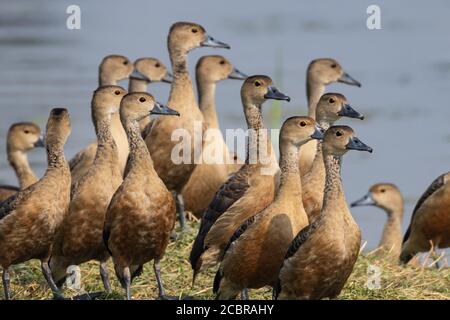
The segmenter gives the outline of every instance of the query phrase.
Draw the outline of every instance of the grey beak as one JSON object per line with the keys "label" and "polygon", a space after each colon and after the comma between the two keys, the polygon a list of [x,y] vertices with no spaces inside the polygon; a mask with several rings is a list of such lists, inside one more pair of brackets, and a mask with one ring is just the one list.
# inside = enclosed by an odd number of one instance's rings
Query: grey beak
{"label": "grey beak", "polygon": [[146,76],[137,70],[135,68],[132,73],[131,73],[129,77],[134,79],[143,80],[149,82],[151,82],[151,79],[150,79]]}
{"label": "grey beak", "polygon": [[34,147],[45,147],[44,140],[43,136],[41,134],[39,138],[34,144]]}
{"label": "grey beak", "polygon": [[376,205],[376,204],[372,197],[370,192],[368,193],[360,199],[351,203],[351,207],[364,206]]}
{"label": "grey beak", "polygon": [[373,149],[364,143],[356,137],[351,137],[349,141],[346,146],[346,149],[350,150],[367,151],[371,153],[373,152]]}
{"label": "grey beak", "polygon": [[349,74],[344,72],[343,75],[336,81],[350,85],[352,85],[356,86],[361,87],[361,83],[356,80],[349,75]]}
{"label": "grey beak", "polygon": [[264,98],[269,99],[280,100],[284,100],[290,102],[290,97],[280,92],[276,87],[270,86],[268,87],[268,91],[264,96]]}
{"label": "grey beak", "polygon": [[316,124],[315,126],[315,130],[313,134],[312,133],[311,138],[319,140],[322,140],[324,138],[325,130],[323,128]]}
{"label": "grey beak", "polygon": [[172,109],[165,105],[155,102],[154,106],[150,114],[163,115],[173,115],[180,116],[180,115],[177,111]]}
{"label": "grey beak", "polygon": [[344,117],[355,118],[363,120],[365,116],[355,110],[348,104],[343,104],[341,109],[337,114],[342,117]]}
{"label": "grey beak", "polygon": [[237,69],[235,67],[228,77],[228,79],[245,80],[248,76]]}
{"label": "grey beak", "polygon": [[163,82],[168,83],[172,83],[173,81],[173,75],[169,72],[167,72],[165,76],[160,80]]}
{"label": "grey beak", "polygon": [[226,49],[230,49],[231,47],[227,44],[220,41],[216,40],[212,37],[208,35],[207,34],[205,40],[201,42],[201,46],[206,47],[222,48]]}

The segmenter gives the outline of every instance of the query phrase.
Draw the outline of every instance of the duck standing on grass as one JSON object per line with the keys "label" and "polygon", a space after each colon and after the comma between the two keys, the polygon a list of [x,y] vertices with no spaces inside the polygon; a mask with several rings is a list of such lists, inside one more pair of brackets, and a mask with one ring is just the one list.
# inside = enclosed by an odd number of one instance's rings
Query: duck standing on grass
{"label": "duck standing on grass", "polygon": [[69,167],[64,155],[63,147],[70,133],[71,129],[69,114],[66,109],[56,108],[51,111],[47,126],[45,141],[47,151],[48,167],[43,177],[37,182],[9,198],[0,205],[0,264],[4,270],[2,278],[5,295],[5,299],[10,299],[10,286],[9,267],[33,259],[40,259],[42,272],[55,297],[61,297],[57,287],[52,277],[48,262],[52,251],[53,238],[60,227],[64,217],[67,212],[70,199],[70,193],[71,177]]}
{"label": "duck standing on grass", "polygon": [[326,178],[323,205],[319,218],[300,231],[292,242],[288,250],[282,267],[279,274],[279,282],[275,290],[275,297],[282,299],[313,299],[334,298],[338,296],[351,273],[359,253],[361,237],[359,228],[351,215],[347,205],[341,179],[341,165],[343,155],[349,150],[355,150],[372,152],[372,149],[360,141],[354,134],[353,130],[347,126],[332,126],[326,132],[322,144],[326,173]]}
{"label": "duck standing on grass", "polygon": [[139,121],[151,114],[172,115],[179,115],[177,112],[154,101],[154,97],[146,93],[132,93],[125,96],[122,100],[120,113],[122,122],[128,137],[130,148],[130,155],[127,165],[124,180],[114,195],[108,208],[106,216],[103,237],[105,244],[113,259],[116,274],[126,293],[126,299],[131,299],[130,287],[132,280],[142,272],[143,264],[154,259],[154,269],[158,284],[160,298],[164,300],[165,294],[160,272],[160,262],[169,241],[169,237],[176,219],[176,211],[174,199],[153,167],[153,162],[145,143],[140,133]]}

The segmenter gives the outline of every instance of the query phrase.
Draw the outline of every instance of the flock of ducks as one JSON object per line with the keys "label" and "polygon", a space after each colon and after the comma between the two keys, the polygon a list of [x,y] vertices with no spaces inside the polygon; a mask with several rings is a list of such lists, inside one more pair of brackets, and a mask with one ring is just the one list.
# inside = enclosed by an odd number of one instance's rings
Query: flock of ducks
{"label": "flock of ducks", "polygon": [[[308,116],[294,116],[283,122],[279,138],[280,158],[278,162],[269,137],[247,142],[247,156],[243,165],[227,147],[222,135],[208,135],[208,129],[220,129],[215,104],[215,89],[218,82],[227,79],[243,80],[240,95],[248,128],[260,134],[265,130],[262,115],[263,103],[270,99],[290,101],[289,97],[275,87],[270,77],[262,75],[248,76],[238,70],[224,57],[216,55],[202,57],[196,65],[197,99],[188,70],[187,57],[190,50],[205,46],[230,49],[228,45],[209,36],[203,27],[195,23],[177,22],[170,29],[167,42],[173,75],[157,58],[140,58],[133,63],[122,55],[105,56],[99,67],[99,86],[92,96],[91,113],[97,139],[67,162],[62,148],[70,134],[70,119],[68,109],[56,108],[50,112],[44,140],[40,135],[40,128],[34,123],[17,123],[10,127],[7,139],[7,156],[19,180],[19,187],[0,185],[0,263],[3,269],[2,281],[6,299],[11,298],[9,270],[11,266],[33,259],[40,259],[44,277],[56,298],[63,298],[62,287],[66,280],[68,267],[94,260],[99,262],[99,274],[107,293],[111,290],[107,262],[112,258],[116,275],[126,293],[126,298],[131,299],[131,282],[141,273],[144,264],[153,260],[160,298],[167,298],[160,272],[160,264],[178,217],[182,228],[185,224],[185,210],[202,220],[189,257],[193,272],[193,282],[201,271],[219,265],[212,287],[218,299],[248,298],[248,289],[272,286],[274,299],[311,299],[334,298],[338,296],[352,271],[360,250],[361,238],[360,230],[349,211],[341,179],[342,157],[350,150],[373,152],[371,148],[358,139],[352,128],[334,123],[344,117],[364,119],[363,115],[351,107],[346,97],[338,93],[325,93],[327,84],[340,82],[360,87],[359,82],[349,76],[336,60],[318,59],[311,62],[307,70]],[[403,200],[399,189],[391,183],[376,183],[363,198],[352,203],[352,207],[370,205],[378,206],[386,211],[388,218],[379,247],[382,254],[406,263],[421,251],[450,247],[450,172],[437,178],[424,193],[415,207],[409,228],[402,239]],[[173,163],[171,153],[177,142],[170,139],[174,130],[182,128],[191,134],[190,157],[195,160],[194,124],[199,121],[205,134],[203,148],[210,143],[223,150],[224,162],[211,164]],[[36,178],[27,160],[27,151],[45,145],[49,167],[41,179]],[[150,84],[160,81],[171,83],[171,88],[167,107],[159,103],[147,91]],[[250,156],[263,150],[268,152],[268,161],[250,162]],[[128,92],[117,83],[129,78]]]}

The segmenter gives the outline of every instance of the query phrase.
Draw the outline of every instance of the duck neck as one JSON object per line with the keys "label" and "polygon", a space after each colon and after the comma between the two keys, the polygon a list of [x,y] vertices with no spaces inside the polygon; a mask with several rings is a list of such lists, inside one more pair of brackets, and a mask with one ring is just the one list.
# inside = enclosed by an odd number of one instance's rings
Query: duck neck
{"label": "duck neck", "polygon": [[146,80],[138,79],[134,78],[130,78],[129,81],[129,93],[138,92],[147,92],[148,88],[148,81]]}
{"label": "duck neck", "polygon": [[153,172],[153,163],[148,150],[145,142],[142,137],[139,122],[135,120],[130,120],[126,119],[128,120],[124,120],[123,125],[127,134],[128,141],[130,150],[129,158],[127,164],[126,174],[131,171],[140,168],[144,169],[146,173]]}
{"label": "duck neck", "polygon": [[197,75],[197,85],[199,101],[199,107],[202,112],[206,126],[206,128],[219,129],[219,125],[218,120],[215,103],[215,97],[216,83],[208,81],[202,79],[201,75]]}
{"label": "duck neck", "polygon": [[264,128],[262,114],[261,109],[261,105],[252,104],[250,103],[244,102],[244,111],[249,132],[247,147],[246,163],[249,163],[252,157],[258,156],[260,147],[261,139],[260,133]]}
{"label": "duck neck", "polygon": [[324,159],[326,173],[324,193],[323,206],[322,212],[326,214],[335,212],[335,210],[327,210],[328,208],[332,208],[340,205],[345,202],[343,191],[341,176],[341,164],[342,158],[331,154],[326,154],[325,151],[323,155]]}
{"label": "duck neck", "polygon": [[388,250],[394,250],[398,251],[401,248],[402,236],[401,226],[403,214],[403,203],[401,205],[393,209],[386,210],[388,218],[383,230],[382,237],[379,245]]}
{"label": "duck neck", "polygon": [[113,85],[117,85],[117,80],[109,73],[101,69],[100,68],[99,75],[99,86]]}
{"label": "duck neck", "polygon": [[325,90],[325,85],[313,79],[308,74],[307,83],[307,89],[308,115],[314,119],[316,118],[316,108],[321,96],[324,94]]}
{"label": "duck neck", "polygon": [[302,192],[301,181],[298,163],[298,153],[299,151],[298,146],[296,146],[291,143],[284,143],[280,140],[280,167],[281,171],[280,184],[279,190],[277,195],[277,199],[300,199],[300,204],[301,202]]}
{"label": "duck neck", "polygon": [[102,117],[93,115],[93,120],[97,138],[98,143],[96,156],[94,162],[98,162],[101,159],[109,159],[110,155],[118,157],[116,144],[112,135],[111,130],[111,121],[112,117],[111,115],[101,116]]}
{"label": "duck neck", "polygon": [[61,142],[56,142],[50,144],[46,146],[47,153],[48,167],[47,171],[51,169],[55,169],[66,168],[68,167],[64,154],[64,149],[63,151],[64,144]]}
{"label": "duck neck", "polygon": [[16,174],[19,181],[20,189],[24,189],[33,184],[38,180],[34,174],[29,164],[27,156],[25,152],[14,150],[16,151],[12,151],[8,150],[7,155],[8,153],[8,161],[15,171]]}
{"label": "duck neck", "polygon": [[182,114],[183,110],[189,110],[193,106],[197,107],[197,104],[192,84],[187,67],[187,52],[178,48],[169,45],[169,52],[173,74],[173,80],[169,97],[169,103],[170,107],[178,111]]}
{"label": "duck neck", "polygon": [[[316,149],[316,153],[313,161],[312,166],[310,171],[315,175],[316,175],[318,171],[324,172],[324,165],[322,149],[322,143],[319,139],[317,142]],[[331,125],[329,122],[323,119],[319,119],[318,122],[319,126],[325,130],[325,131],[328,130]]]}

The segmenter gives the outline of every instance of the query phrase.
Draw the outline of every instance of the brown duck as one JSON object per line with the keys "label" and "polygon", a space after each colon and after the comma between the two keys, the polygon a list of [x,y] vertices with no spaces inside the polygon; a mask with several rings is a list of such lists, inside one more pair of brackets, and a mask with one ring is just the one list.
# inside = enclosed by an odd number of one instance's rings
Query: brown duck
{"label": "brown duck", "polygon": [[292,242],[288,250],[279,275],[279,282],[274,294],[280,299],[313,299],[334,298],[338,296],[351,273],[359,253],[361,237],[359,228],[350,213],[345,198],[340,174],[343,155],[349,150],[370,151],[373,150],[358,139],[351,128],[346,126],[333,126],[326,131],[322,145],[326,171],[325,194],[320,217],[299,232]]}
{"label": "brown duck", "polygon": [[22,122],[13,124],[9,129],[7,136],[7,154],[8,160],[15,172],[19,182],[19,187],[4,185],[0,185],[0,203],[16,193],[21,189],[24,189],[38,181],[28,161],[27,152],[36,147],[44,147],[43,141],[41,137],[41,132],[39,126],[30,122]]}
{"label": "brown duck", "polygon": [[[193,245],[190,255],[190,260],[194,275],[194,280],[197,273],[207,267],[213,266],[220,261],[230,238],[238,227],[250,217],[264,209],[273,201],[275,193],[275,176],[280,169],[269,137],[264,137],[265,130],[263,126],[262,111],[262,104],[268,99],[286,100],[290,101],[289,97],[283,94],[274,87],[270,77],[257,75],[247,78],[241,88],[241,98],[248,127],[257,139],[248,139],[247,146],[247,157],[244,165],[225,182],[219,189],[202,218],[198,234]],[[251,161],[256,154],[263,153],[267,149],[267,161]]]}
{"label": "brown duck", "polygon": [[66,268],[70,265],[77,265],[92,260],[100,261],[100,272],[105,289],[110,291],[106,262],[109,256],[103,241],[103,229],[106,211],[112,197],[122,181],[122,175],[118,158],[118,151],[111,132],[111,123],[113,115],[119,111],[120,102],[126,91],[118,86],[104,86],[98,88],[94,93],[92,101],[92,116],[98,141],[98,147],[94,162],[87,172],[73,187],[68,214],[64,221],[63,225],[54,242],[54,251],[50,261],[50,265],[53,276],[58,285],[62,285],[66,276]]}
{"label": "brown duck", "polygon": [[48,263],[52,250],[52,244],[55,234],[59,228],[67,211],[70,199],[70,192],[71,178],[68,164],[64,156],[63,147],[70,133],[70,120],[67,110],[56,108],[51,111],[47,126],[45,142],[47,151],[48,167],[44,175],[40,180],[11,197],[0,205],[0,263],[3,269],[3,285],[6,299],[10,299],[10,288],[9,267],[33,259],[39,259],[44,277],[56,297],[60,295],[51,275]]}
{"label": "brown duck", "polygon": [[[215,101],[215,94],[217,83],[222,80],[229,79],[245,80],[246,76],[232,65],[224,56],[213,55],[201,57],[198,62],[196,68],[196,78],[199,101],[199,106],[204,118],[205,128],[210,131],[205,132],[205,141],[203,148],[205,158],[202,163],[197,165],[188,182],[185,186],[182,193],[186,210],[190,211],[199,219],[210,203],[219,187],[226,181],[230,173],[236,172],[240,168],[241,164],[234,164],[234,155],[230,153],[220,130]],[[211,153],[213,159],[209,160],[205,157]],[[215,157],[215,152],[220,153],[219,157]]]}
{"label": "brown duck", "polygon": [[314,138],[319,139],[323,138],[323,130],[317,126],[312,118],[306,117],[293,117],[285,120],[280,133],[280,154],[281,182],[274,201],[267,208],[248,219],[234,234],[230,241],[219,270],[214,285],[218,299],[234,299],[238,293],[247,288],[261,288],[267,285],[274,287],[277,283],[278,275],[286,252],[291,242],[297,233],[308,224],[308,218],[301,201],[302,189],[298,164],[298,151],[303,144]]}

